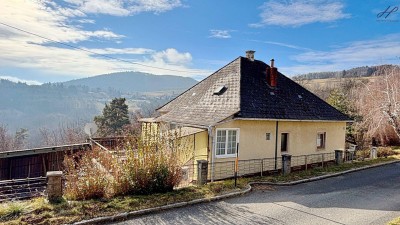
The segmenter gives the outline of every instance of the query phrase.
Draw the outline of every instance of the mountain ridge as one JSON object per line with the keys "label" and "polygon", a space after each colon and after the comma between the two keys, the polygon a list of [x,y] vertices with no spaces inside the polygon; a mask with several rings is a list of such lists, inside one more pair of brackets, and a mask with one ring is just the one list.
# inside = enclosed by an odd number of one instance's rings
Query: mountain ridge
{"label": "mountain ridge", "polygon": [[122,92],[146,92],[169,91],[182,91],[196,84],[198,82],[192,78],[188,77],[184,77],[173,75],[156,75],[147,73],[128,71],[126,72],[120,72],[105,74],[98,75],[90,77],[77,79],[64,82],[61,83],[68,86],[86,86],[90,88],[95,89],[99,88],[105,90],[110,88],[117,89]]}
{"label": "mountain ridge", "polygon": [[362,77],[379,76],[379,72],[380,73],[386,69],[390,69],[394,67],[399,67],[398,65],[386,64],[382,65],[374,66],[368,66],[356,67],[346,70],[336,71],[316,72],[297,75],[292,77],[293,80],[306,80],[319,79],[340,78],[347,78]]}

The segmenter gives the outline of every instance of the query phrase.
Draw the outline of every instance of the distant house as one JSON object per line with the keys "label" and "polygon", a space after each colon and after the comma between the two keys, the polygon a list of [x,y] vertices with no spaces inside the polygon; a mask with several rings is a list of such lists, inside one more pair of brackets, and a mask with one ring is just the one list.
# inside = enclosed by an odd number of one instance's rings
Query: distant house
{"label": "distant house", "polygon": [[225,161],[232,161],[236,154],[239,145],[239,160],[281,157],[282,154],[301,155],[333,152],[337,149],[345,149],[345,128],[349,118],[292,80],[277,71],[272,59],[270,65],[254,59],[254,51],[246,51],[246,57],[239,57],[209,76],[157,110],[161,116],[143,119],[143,127],[158,125],[160,131],[180,127],[185,133],[186,138],[193,142],[193,151],[191,157],[184,159],[193,162],[200,159],[207,159],[211,164]]}

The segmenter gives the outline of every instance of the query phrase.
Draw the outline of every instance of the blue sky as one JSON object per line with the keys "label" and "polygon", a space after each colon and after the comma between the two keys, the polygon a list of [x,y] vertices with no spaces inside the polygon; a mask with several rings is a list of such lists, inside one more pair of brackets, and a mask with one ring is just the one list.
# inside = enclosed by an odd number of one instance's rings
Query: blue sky
{"label": "blue sky", "polygon": [[[259,1],[229,0],[204,0],[200,1],[180,0],[69,0],[59,1],[1,0],[0,5],[0,50],[0,77],[32,83],[54,82],[120,71],[139,71],[157,74],[171,74],[202,79],[239,56],[244,56],[246,50],[256,50],[255,58],[267,62],[273,57],[280,71],[289,76],[310,72],[341,70],[359,66],[400,63],[400,9],[400,0],[311,0],[307,1],[291,0]],[[86,50],[74,49],[31,34],[25,33],[16,28]],[[122,60],[106,58],[100,55],[105,55]]]}

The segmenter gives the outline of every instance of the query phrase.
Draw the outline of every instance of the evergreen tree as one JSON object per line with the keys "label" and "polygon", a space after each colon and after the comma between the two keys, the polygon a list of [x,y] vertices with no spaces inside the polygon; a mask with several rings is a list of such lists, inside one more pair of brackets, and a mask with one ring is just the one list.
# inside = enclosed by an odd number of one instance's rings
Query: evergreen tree
{"label": "evergreen tree", "polygon": [[126,99],[124,98],[114,98],[110,104],[105,104],[102,115],[94,117],[94,121],[98,127],[98,133],[100,136],[104,136],[121,135],[124,126],[129,124],[128,105],[125,103]]}

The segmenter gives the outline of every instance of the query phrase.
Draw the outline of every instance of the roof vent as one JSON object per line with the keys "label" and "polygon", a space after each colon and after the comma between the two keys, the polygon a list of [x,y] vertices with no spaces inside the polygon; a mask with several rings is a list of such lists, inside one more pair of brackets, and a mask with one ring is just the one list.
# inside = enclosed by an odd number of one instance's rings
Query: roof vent
{"label": "roof vent", "polygon": [[249,50],[247,51],[246,52],[246,58],[250,60],[250,61],[254,61],[254,55],[255,51],[253,50]]}
{"label": "roof vent", "polygon": [[224,85],[220,85],[222,86],[218,86],[214,91],[213,94],[216,95],[222,95],[227,89],[228,88]]}

